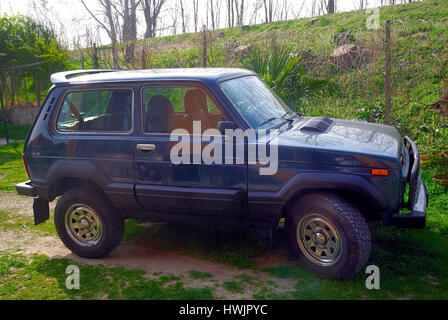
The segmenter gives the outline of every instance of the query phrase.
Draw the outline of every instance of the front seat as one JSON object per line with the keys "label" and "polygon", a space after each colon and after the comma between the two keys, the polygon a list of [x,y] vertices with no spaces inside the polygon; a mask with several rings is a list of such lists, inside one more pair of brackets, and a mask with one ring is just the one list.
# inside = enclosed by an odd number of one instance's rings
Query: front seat
{"label": "front seat", "polygon": [[193,89],[186,92],[184,102],[185,111],[186,115],[185,114],[184,120],[186,124],[186,127],[192,134],[193,130],[193,121],[200,121],[202,131],[207,130],[210,126],[209,122],[207,101],[206,96],[201,90],[197,89]]}
{"label": "front seat", "polygon": [[120,91],[114,91],[110,99],[109,104],[107,111],[108,118],[103,126],[106,131],[127,131],[131,130],[132,104],[132,97],[131,92],[122,90]]}
{"label": "front seat", "polygon": [[148,103],[148,107],[146,115],[146,132],[155,133],[171,133],[173,130],[173,123],[174,111],[173,107],[171,103],[165,96],[161,95],[157,95],[152,97]]}

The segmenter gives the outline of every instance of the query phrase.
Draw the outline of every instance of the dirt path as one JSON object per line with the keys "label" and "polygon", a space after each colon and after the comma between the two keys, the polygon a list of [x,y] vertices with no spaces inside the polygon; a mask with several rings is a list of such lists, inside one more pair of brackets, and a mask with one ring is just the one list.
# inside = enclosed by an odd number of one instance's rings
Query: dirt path
{"label": "dirt path", "polygon": [[[71,253],[58,238],[48,235],[44,236],[35,230],[23,231],[1,228],[0,222],[0,251],[4,251],[20,253],[27,255],[38,254],[43,254],[51,258],[67,258],[81,264],[120,266],[131,269],[141,269],[145,271],[148,278],[152,278],[154,273],[158,273],[178,275],[185,275],[191,270],[212,274],[214,278],[207,280],[198,280],[186,277],[182,279],[186,286],[204,286],[219,282],[233,280],[240,275],[249,276],[257,281],[276,283],[275,293],[292,292],[296,281],[275,278],[266,273],[248,269],[242,270],[230,266],[188,256],[178,252],[155,249],[153,246],[140,243],[124,243],[108,256],[102,259],[89,259],[81,258]],[[0,192],[0,210],[8,212],[9,216],[24,217],[32,221],[32,198],[21,197],[12,193]],[[257,287],[246,284],[244,293],[230,293],[220,286],[216,289],[215,294],[219,297],[226,299],[252,299]],[[51,203],[50,209],[54,209],[55,203]],[[269,263],[268,258],[264,263]]]}

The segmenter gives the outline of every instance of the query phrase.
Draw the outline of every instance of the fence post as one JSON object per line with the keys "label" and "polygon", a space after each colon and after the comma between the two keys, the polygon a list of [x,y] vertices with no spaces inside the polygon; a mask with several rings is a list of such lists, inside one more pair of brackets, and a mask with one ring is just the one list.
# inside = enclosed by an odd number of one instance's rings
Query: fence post
{"label": "fence post", "polygon": [[37,79],[37,101],[39,108],[41,105],[41,91],[40,74],[38,69],[37,71],[37,77],[36,75]]}
{"label": "fence post", "polygon": [[94,50],[93,54],[92,65],[93,69],[99,69],[99,65],[98,52],[95,42],[93,45],[93,50]]}
{"label": "fence post", "polygon": [[0,102],[1,106],[2,118],[4,126],[5,131],[6,143],[9,144],[9,140],[7,124],[6,115],[4,108],[3,97],[2,88],[0,85]]}
{"label": "fence post", "polygon": [[10,78],[11,92],[11,96],[12,100],[11,101],[11,105],[12,107],[15,106],[15,98],[14,81],[14,73],[11,73]]}
{"label": "fence post", "polygon": [[29,105],[28,90],[26,80],[26,76],[25,71],[22,71],[22,74],[24,86],[25,92],[26,106],[29,107]]}
{"label": "fence post", "polygon": [[202,67],[207,67],[207,28],[204,24],[203,29],[203,44],[202,61]]}
{"label": "fence post", "polygon": [[147,69],[146,60],[146,53],[145,46],[142,47],[141,62],[141,68],[143,69]]}
{"label": "fence post", "polygon": [[390,33],[390,20],[387,20],[385,25],[386,41],[386,54],[385,77],[385,124],[390,125],[392,124],[391,117],[391,52],[390,48],[391,44]]}

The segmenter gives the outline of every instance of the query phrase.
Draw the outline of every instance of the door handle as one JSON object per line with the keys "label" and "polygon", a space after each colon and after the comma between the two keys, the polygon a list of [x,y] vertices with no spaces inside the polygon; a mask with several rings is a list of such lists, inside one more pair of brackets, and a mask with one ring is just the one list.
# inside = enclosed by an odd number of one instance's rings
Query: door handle
{"label": "door handle", "polygon": [[157,148],[156,147],[154,144],[137,144],[137,149],[140,151],[146,152],[153,151]]}

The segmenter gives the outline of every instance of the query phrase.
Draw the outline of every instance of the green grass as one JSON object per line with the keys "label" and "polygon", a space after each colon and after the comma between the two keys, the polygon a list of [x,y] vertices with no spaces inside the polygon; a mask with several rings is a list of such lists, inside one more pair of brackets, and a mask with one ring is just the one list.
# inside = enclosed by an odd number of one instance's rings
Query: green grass
{"label": "green grass", "polygon": [[[8,135],[9,139],[14,140],[25,140],[27,136],[30,129],[30,126],[21,126],[7,124]],[[4,122],[0,122],[0,138],[2,138],[6,137],[5,133],[5,129],[3,123]]]}
{"label": "green grass", "polygon": [[158,300],[166,300],[170,299],[181,300],[207,300],[215,298],[212,291],[209,287],[194,287],[188,288],[176,277],[168,277],[156,279],[148,279],[144,277],[144,272],[140,270],[130,270],[120,267],[114,267],[79,265],[80,273],[80,290],[68,290],[65,285],[67,275],[65,273],[68,266],[76,263],[66,259],[49,259],[40,255],[29,258],[19,255],[14,255],[0,252],[0,299],[4,300],[17,299],[31,299],[35,300],[58,299],[124,299],[141,300],[145,299]]}
{"label": "green grass", "polygon": [[247,232],[239,232],[227,230],[215,231],[200,228],[163,225],[155,225],[148,228],[139,226],[133,221],[127,221],[126,238],[130,241],[139,241],[153,244],[158,248],[173,251],[178,251],[196,257],[235,266],[265,271],[276,277],[297,282],[293,292],[278,294],[275,289],[275,284],[258,283],[248,275],[241,275],[222,284],[225,289],[234,293],[244,290],[244,284],[248,284],[261,286],[254,297],[261,299],[386,299],[404,298],[427,299],[448,299],[448,272],[445,267],[448,263],[448,189],[439,185],[432,181],[430,172],[424,172],[424,179],[428,186],[430,203],[428,209],[427,227],[423,230],[399,229],[392,227],[384,227],[381,222],[371,223],[370,228],[372,236],[372,253],[368,263],[379,266],[381,275],[381,290],[367,290],[365,286],[366,275],[363,270],[353,279],[345,282],[333,281],[319,278],[297,266],[284,249],[287,245],[280,233],[274,242],[274,250],[280,251],[285,262],[267,268],[255,261],[267,252],[268,243],[258,235]]}
{"label": "green grass", "polygon": [[244,292],[244,288],[241,283],[233,280],[229,280],[231,281],[224,281],[223,284],[222,283],[224,289],[232,293],[242,293]]}
{"label": "green grass", "polygon": [[[448,272],[445,267],[448,262],[448,190],[430,180],[429,175],[425,173],[425,179],[428,185],[430,204],[428,208],[428,224],[425,230],[399,229],[392,227],[385,228],[381,223],[375,223],[370,225],[372,237],[372,253],[368,263],[379,266],[381,275],[381,290],[366,290],[364,283],[366,276],[362,271],[354,279],[344,282],[331,281],[317,278],[294,265],[281,265],[263,269],[279,278],[300,279],[297,283],[296,290],[292,295],[293,298],[305,299],[310,297],[318,299],[386,299],[401,298],[424,299],[448,299]],[[276,298],[275,294],[259,295],[265,298]]]}
{"label": "green grass", "polygon": [[[182,226],[162,224],[153,225],[149,227],[143,227],[137,224],[135,220],[128,220],[126,223],[126,229],[125,240],[130,242],[145,243],[149,243],[156,248],[166,250],[177,251],[203,259],[208,259],[216,262],[229,264],[241,268],[254,268],[257,264],[252,260],[267,247],[267,243],[256,234],[244,231],[224,230],[205,228],[190,226]],[[240,245],[245,242],[247,245]]]}
{"label": "green grass", "polygon": [[23,143],[18,143],[14,142],[7,145],[0,146],[0,191],[7,191],[14,192],[15,190],[14,188],[15,184],[28,180],[26,173],[23,167],[22,158],[23,147]]}
{"label": "green grass", "polygon": [[[297,266],[284,249],[286,245],[281,234],[277,235],[272,248],[282,256],[279,263],[266,267],[256,260],[267,253],[268,242],[255,233],[226,230],[213,230],[191,227],[180,227],[160,224],[144,227],[131,220],[127,221],[125,241],[140,242],[168,251],[177,251],[194,257],[254,270],[261,270],[281,279],[286,279],[295,283],[294,290],[289,292],[278,291],[277,281],[259,281],[245,272],[219,284],[230,293],[244,293],[248,285],[256,289],[253,297],[259,299],[394,299],[399,298],[422,299],[448,299],[448,227],[448,189],[432,182],[430,172],[425,172],[424,178],[428,186],[430,204],[428,208],[428,224],[425,230],[410,230],[385,227],[380,223],[370,224],[372,239],[372,253],[368,263],[379,266],[381,274],[381,290],[366,290],[365,285],[366,275],[363,270],[353,279],[343,282],[321,279]],[[214,288],[205,287],[195,288],[185,288],[181,276],[167,275],[157,272],[151,275],[157,279],[146,280],[143,271],[81,265],[81,274],[85,275],[81,290],[76,292],[64,288],[64,268],[71,262],[61,259],[50,260],[44,257],[27,258],[0,252],[0,297],[4,299],[96,299],[100,298],[121,299],[208,299],[214,298]],[[0,227],[17,231],[56,235],[53,223],[49,222],[37,227],[32,225],[32,221],[3,210],[0,214]],[[205,272],[191,270],[186,274],[192,279],[207,281],[214,275]]]}
{"label": "green grass", "polygon": [[208,279],[213,277],[214,276],[210,273],[206,272],[202,272],[195,270],[189,270],[188,272],[188,276],[194,279]]}
{"label": "green grass", "polygon": [[[34,221],[32,216],[27,216],[29,217],[14,214],[14,212],[9,213],[5,211],[0,211],[0,229],[6,229],[13,230],[19,232],[30,232],[37,233],[43,235],[50,235],[56,237],[58,236],[55,227],[52,215],[52,211],[50,215],[50,219],[43,223],[38,225],[34,225]],[[29,209],[32,210],[32,208]]]}

